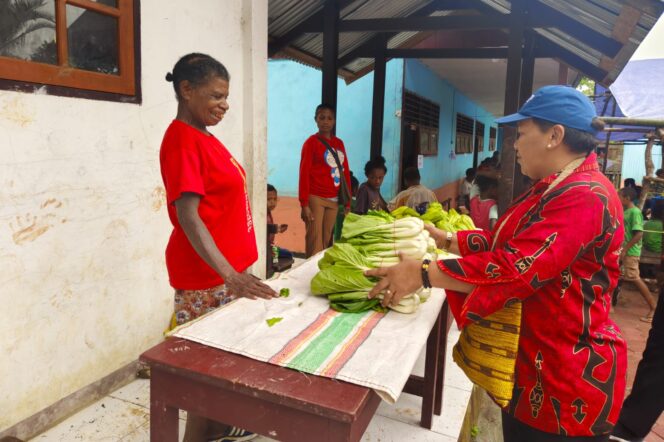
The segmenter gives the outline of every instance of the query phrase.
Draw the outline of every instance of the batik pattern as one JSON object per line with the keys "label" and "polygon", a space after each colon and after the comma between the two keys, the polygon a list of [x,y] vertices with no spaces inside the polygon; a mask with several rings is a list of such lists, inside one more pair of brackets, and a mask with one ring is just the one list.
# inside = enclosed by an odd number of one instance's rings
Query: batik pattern
{"label": "batik pattern", "polygon": [[514,370],[514,388],[505,410],[521,421],[542,431],[572,436],[590,436],[608,433],[618,417],[625,390],[626,346],[618,328],[609,318],[610,298],[619,276],[618,258],[623,236],[622,208],[612,184],[598,171],[595,154],[591,154],[582,165],[549,192],[545,192],[557,175],[539,181],[498,220],[497,237],[481,231],[458,232],[458,241],[462,259],[439,261],[439,268],[448,275],[476,286],[475,290],[467,295],[448,291],[448,301],[461,328],[488,318],[514,301],[522,304],[519,338]]}

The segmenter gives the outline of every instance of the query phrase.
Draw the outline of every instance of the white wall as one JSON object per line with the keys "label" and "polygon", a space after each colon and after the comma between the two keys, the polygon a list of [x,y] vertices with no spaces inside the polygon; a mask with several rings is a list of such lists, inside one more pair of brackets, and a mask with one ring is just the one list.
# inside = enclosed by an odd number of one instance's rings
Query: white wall
{"label": "white wall", "polygon": [[265,194],[267,0],[197,0],[193,2],[170,0],[141,0],[141,25],[143,105],[125,104],[0,90],[0,301],[2,316],[0,323],[0,431],[138,358],[141,352],[160,341],[172,310],[172,290],[168,284],[163,255],[170,231],[158,161],[158,151],[165,128],[175,116],[176,106],[172,86],[163,78],[180,56],[193,51],[209,53],[223,62],[231,72],[230,111],[220,125],[212,130],[247,169],[250,183],[259,246],[264,249]]}

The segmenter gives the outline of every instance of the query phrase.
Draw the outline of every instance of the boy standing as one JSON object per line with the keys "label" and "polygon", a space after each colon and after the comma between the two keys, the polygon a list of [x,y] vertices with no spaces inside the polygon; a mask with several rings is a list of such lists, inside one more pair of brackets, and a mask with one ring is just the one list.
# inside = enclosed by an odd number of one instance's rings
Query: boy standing
{"label": "boy standing", "polygon": [[633,282],[649,306],[650,310],[646,316],[640,319],[645,322],[651,322],[656,305],[648,287],[640,277],[639,268],[639,262],[641,253],[643,232],[643,215],[639,209],[633,202],[636,197],[636,190],[631,187],[626,187],[620,190],[619,196],[624,209],[625,237],[620,259],[622,264],[622,280]]}

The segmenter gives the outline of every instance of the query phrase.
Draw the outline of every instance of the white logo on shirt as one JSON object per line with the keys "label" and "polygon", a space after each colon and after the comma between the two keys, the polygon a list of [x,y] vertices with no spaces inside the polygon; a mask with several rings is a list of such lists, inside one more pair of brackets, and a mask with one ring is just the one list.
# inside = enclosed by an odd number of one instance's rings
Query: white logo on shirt
{"label": "white logo on shirt", "polygon": [[[341,174],[334,157],[327,148],[324,155],[325,162],[330,166],[331,170],[330,172],[334,182],[335,187],[339,187],[340,184]],[[345,157],[344,153],[340,150],[336,150],[337,155],[341,164],[343,165]]]}

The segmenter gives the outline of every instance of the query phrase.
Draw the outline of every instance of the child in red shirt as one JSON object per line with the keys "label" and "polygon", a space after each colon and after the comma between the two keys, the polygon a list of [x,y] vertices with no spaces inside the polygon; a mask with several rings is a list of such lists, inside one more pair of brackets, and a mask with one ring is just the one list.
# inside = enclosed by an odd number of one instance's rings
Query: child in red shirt
{"label": "child in red shirt", "polygon": [[[341,184],[341,180],[345,180],[346,188],[350,190],[350,175],[346,151],[342,140],[333,135],[333,131],[336,120],[334,110],[330,105],[322,104],[316,108],[315,119],[319,131],[307,139],[302,147],[299,182],[299,198],[302,209],[301,215],[306,227],[306,256],[309,257],[324,249],[331,240],[339,206],[338,197]],[[350,200],[345,204],[347,213],[350,209]],[[341,164],[337,164],[335,154]]]}
{"label": "child in red shirt", "polygon": [[498,179],[480,174],[475,178],[475,182],[480,190],[480,194],[473,197],[470,201],[470,215],[476,227],[488,231],[492,231],[498,218],[497,202],[496,201],[498,190]]}

